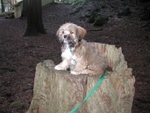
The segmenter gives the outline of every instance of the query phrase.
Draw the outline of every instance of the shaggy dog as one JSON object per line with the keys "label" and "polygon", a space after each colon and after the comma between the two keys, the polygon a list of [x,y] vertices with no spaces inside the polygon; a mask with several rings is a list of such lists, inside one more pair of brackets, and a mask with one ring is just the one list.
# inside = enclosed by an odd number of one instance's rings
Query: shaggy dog
{"label": "shaggy dog", "polygon": [[86,30],[83,28],[75,24],[71,23],[65,23],[59,28],[56,34],[59,40],[62,44],[62,49],[61,47],[62,55],[61,53],[62,61],[62,62],[54,67],[57,70],[67,70],[69,67],[70,69],[71,74],[77,75],[82,74],[98,75],[102,74],[107,67],[107,63],[103,54],[96,48],[95,43],[90,43],[86,41],[83,39],[86,33]]}

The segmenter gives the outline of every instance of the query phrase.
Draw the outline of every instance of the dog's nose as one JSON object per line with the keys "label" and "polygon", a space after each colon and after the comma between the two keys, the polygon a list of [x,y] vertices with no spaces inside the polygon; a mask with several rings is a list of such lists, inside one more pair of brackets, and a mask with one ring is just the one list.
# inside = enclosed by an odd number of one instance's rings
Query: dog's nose
{"label": "dog's nose", "polygon": [[68,36],[66,35],[64,35],[64,38],[68,38]]}

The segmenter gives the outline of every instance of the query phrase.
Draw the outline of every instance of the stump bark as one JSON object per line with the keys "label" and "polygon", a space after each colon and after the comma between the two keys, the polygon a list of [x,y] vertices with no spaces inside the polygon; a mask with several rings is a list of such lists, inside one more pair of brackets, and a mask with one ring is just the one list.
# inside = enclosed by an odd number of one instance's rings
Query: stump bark
{"label": "stump bark", "polygon": [[[79,76],[72,75],[67,71],[60,71],[54,70],[54,65],[53,61],[49,60],[45,60],[45,61],[37,64],[35,77],[34,82],[34,89],[32,101],[28,110],[27,113],[68,113],[72,108],[73,110],[74,106],[81,102],[86,95],[93,87],[97,81],[99,77],[98,76],[78,75]],[[132,74],[132,69],[127,67],[127,63],[124,58],[121,48],[117,48],[113,45],[101,44],[95,43],[95,45],[106,57],[109,64],[112,68],[112,72],[108,71],[104,79],[97,89],[93,94],[76,112],[77,113],[131,113],[131,110],[134,96],[135,88],[134,89],[135,78]]]}

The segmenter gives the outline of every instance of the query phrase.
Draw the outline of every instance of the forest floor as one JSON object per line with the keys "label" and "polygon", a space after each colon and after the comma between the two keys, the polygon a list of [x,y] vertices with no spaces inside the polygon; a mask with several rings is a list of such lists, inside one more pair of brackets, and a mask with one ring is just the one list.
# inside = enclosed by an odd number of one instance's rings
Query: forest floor
{"label": "forest floor", "polygon": [[60,52],[60,45],[55,35],[58,28],[63,24],[67,22],[72,22],[81,26],[87,30],[86,41],[105,43],[115,45],[122,48],[122,50],[129,67],[133,69],[133,74],[136,78],[135,89],[135,95],[132,109],[132,113],[150,113],[150,49],[150,31],[147,26],[145,28],[146,23],[145,21],[141,21],[137,13],[133,13],[129,16],[120,18],[116,17],[111,17],[108,22],[108,23],[101,27],[95,27],[91,24],[87,23],[86,21],[79,18],[80,13],[72,15],[69,13],[72,11],[72,7],[69,5],[65,5],[51,4],[43,7],[43,21],[47,34],[40,34],[37,36],[23,37],[26,29],[26,19],[4,19],[4,17],[0,17],[0,113],[25,113],[29,107],[33,94],[33,89],[35,72],[35,68],[38,63],[48,59],[52,60],[57,64],[61,61]]}

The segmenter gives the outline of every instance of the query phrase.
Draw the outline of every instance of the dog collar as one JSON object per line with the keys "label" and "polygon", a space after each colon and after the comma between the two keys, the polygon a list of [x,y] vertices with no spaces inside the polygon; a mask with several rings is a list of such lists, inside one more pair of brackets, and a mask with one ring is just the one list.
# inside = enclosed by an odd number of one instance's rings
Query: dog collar
{"label": "dog collar", "polygon": [[73,54],[73,48],[71,48],[69,49],[72,54]]}
{"label": "dog collar", "polygon": [[71,62],[71,64],[76,65],[76,61],[73,57],[73,49],[69,49],[72,55]]}

